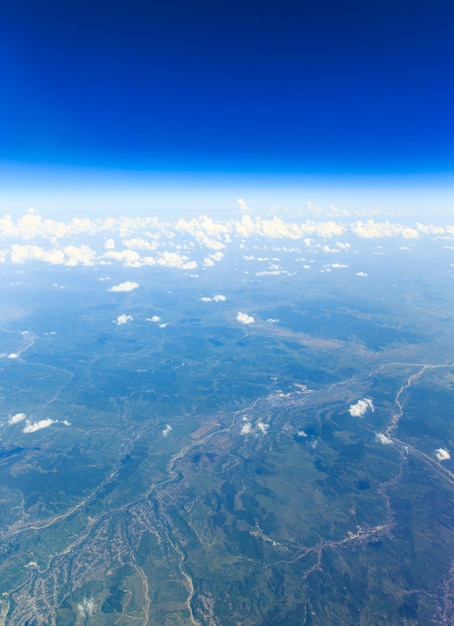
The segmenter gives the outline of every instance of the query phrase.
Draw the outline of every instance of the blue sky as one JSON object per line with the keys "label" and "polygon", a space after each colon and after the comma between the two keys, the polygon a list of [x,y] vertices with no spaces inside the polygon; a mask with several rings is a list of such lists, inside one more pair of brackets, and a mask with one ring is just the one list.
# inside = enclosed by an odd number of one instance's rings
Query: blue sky
{"label": "blue sky", "polygon": [[449,207],[454,151],[453,14],[450,1],[279,1],[119,1],[69,2],[17,0],[2,3],[0,21],[1,84],[0,147],[0,210],[34,204],[75,209],[97,201],[108,210],[108,191],[118,210],[134,197],[135,211],[184,202],[223,206],[241,195],[257,196],[257,203],[279,202],[279,191],[292,202],[336,202],[336,196],[348,202],[348,191],[372,205],[413,192],[418,201],[436,191],[444,208]]}

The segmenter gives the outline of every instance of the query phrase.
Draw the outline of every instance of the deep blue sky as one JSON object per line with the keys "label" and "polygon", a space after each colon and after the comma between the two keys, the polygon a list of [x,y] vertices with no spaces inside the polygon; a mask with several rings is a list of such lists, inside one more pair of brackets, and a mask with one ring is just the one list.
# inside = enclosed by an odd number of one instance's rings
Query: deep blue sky
{"label": "deep blue sky", "polygon": [[147,174],[169,180],[178,172],[203,180],[203,176],[289,176],[341,178],[380,176],[448,175],[454,171],[454,9],[451,1],[391,0],[236,1],[208,0],[89,1],[3,0],[0,5],[0,87],[0,161],[4,180],[25,181],[47,176],[50,186],[59,172],[78,171],[80,179],[102,170],[104,178]]}

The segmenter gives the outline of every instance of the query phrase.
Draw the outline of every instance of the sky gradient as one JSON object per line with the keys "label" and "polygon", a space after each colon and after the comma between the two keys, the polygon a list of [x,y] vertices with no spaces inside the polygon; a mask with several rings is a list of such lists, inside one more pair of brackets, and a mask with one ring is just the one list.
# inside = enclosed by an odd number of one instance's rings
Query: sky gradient
{"label": "sky gradient", "polygon": [[0,120],[0,181],[4,190],[0,210],[34,197],[71,204],[71,197],[114,188],[117,199],[134,189],[139,207],[180,190],[231,190],[231,199],[259,188],[299,190],[301,201],[313,190],[350,188],[386,190],[419,188],[443,190],[445,209],[452,180],[454,149],[453,4],[440,1],[280,1],[184,2],[180,0],[113,2],[68,2],[18,0],[2,3],[0,25],[1,80],[3,91]]}

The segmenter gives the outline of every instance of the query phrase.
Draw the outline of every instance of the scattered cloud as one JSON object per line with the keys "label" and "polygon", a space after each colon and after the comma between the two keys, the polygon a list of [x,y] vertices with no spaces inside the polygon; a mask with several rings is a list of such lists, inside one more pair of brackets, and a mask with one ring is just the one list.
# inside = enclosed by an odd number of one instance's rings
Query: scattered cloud
{"label": "scattered cloud", "polygon": [[124,314],[117,316],[117,318],[112,322],[119,326],[126,324],[133,321],[133,316]]}
{"label": "scattered cloud", "polygon": [[168,423],[162,431],[162,435],[165,437],[167,437],[172,430],[172,428]]}
{"label": "scattered cloud", "polygon": [[361,272],[357,272],[356,275],[362,277],[367,277],[368,275],[367,273],[360,271]]}
{"label": "scattered cloud", "polygon": [[151,321],[149,322],[157,323],[161,321],[161,317],[157,315],[154,315],[150,318],[146,318],[146,321]]}
{"label": "scattered cloud", "polygon": [[437,448],[435,451],[435,455],[438,461],[443,462],[441,461],[449,460],[451,457],[449,451],[443,448]]}
{"label": "scattered cloud", "polygon": [[[44,219],[33,209],[15,221],[9,214],[0,218],[0,262],[22,265],[28,262],[38,262],[71,267],[120,263],[127,267],[159,267],[190,271],[198,267],[210,268],[224,259],[225,250],[231,244],[245,245],[246,249],[250,243],[259,241],[276,243],[283,239],[282,251],[299,253],[303,245],[315,253],[344,255],[351,254],[354,249],[354,240],[395,238],[411,242],[426,237],[440,240],[454,237],[454,226],[416,223],[412,225],[372,219],[348,222],[346,211],[330,208],[331,219],[321,219],[327,212],[313,207],[308,211],[282,211],[258,217],[243,198],[238,198],[239,214],[235,217],[214,220],[204,214],[192,219],[165,220],[157,217],[77,218],[67,221]],[[263,258],[254,253],[245,255],[246,259]],[[347,265],[340,262],[336,267]]]}
{"label": "scattered cloud", "polygon": [[33,423],[28,420],[26,421],[26,425],[23,429],[23,433],[29,434],[48,427],[57,422],[49,418],[46,419],[43,419]]}
{"label": "scattered cloud", "polygon": [[139,287],[139,283],[131,281],[127,281],[111,287],[110,287],[108,291],[111,292],[128,292],[133,290]]}
{"label": "scattered cloud", "polygon": [[17,413],[9,418],[8,423],[10,425],[16,424],[26,419],[26,414],[24,413]]}
{"label": "scattered cloud", "polygon": [[236,319],[241,323],[247,325],[254,323],[255,321],[254,317],[247,314],[246,313],[238,312]]}
{"label": "scattered cloud", "polygon": [[350,405],[349,410],[350,415],[354,417],[363,417],[369,409],[372,413],[374,410],[374,406],[372,400],[368,398],[361,399],[355,404]]}

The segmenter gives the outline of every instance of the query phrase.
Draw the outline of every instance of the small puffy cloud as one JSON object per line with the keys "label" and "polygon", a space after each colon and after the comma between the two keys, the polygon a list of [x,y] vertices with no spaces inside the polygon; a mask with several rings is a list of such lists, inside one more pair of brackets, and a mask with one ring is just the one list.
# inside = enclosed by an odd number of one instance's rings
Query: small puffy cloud
{"label": "small puffy cloud", "polygon": [[267,321],[268,323],[275,324],[279,322],[279,319],[277,318],[268,318]]}
{"label": "small puffy cloud", "polygon": [[16,424],[22,421],[26,418],[26,414],[24,413],[17,413],[9,418],[8,423],[10,425]]}
{"label": "small puffy cloud", "polygon": [[126,324],[130,322],[134,319],[132,315],[121,314],[112,322],[119,326]]}
{"label": "small puffy cloud", "polygon": [[111,292],[128,292],[133,290],[139,287],[139,283],[131,281],[127,281],[111,287],[110,287],[108,291]]}
{"label": "small puffy cloud", "polygon": [[299,437],[306,438],[308,437],[307,433],[303,430],[301,430],[297,432],[297,436]]}
{"label": "small puffy cloud", "polygon": [[368,275],[367,273],[360,271],[361,272],[357,272],[356,275],[360,277],[367,277]]}
{"label": "small puffy cloud", "polygon": [[257,422],[256,426],[259,431],[263,434],[266,434],[269,428],[269,424],[268,424],[261,422]]}
{"label": "small puffy cloud", "polygon": [[95,610],[96,606],[93,599],[83,598],[81,603],[77,604],[77,608],[78,614],[80,618],[87,618],[92,616]]}
{"label": "small puffy cloud", "polygon": [[236,319],[241,323],[247,325],[254,323],[255,321],[254,317],[247,314],[246,313],[238,312]]}
{"label": "small puffy cloud", "polygon": [[441,448],[439,448],[435,450],[435,455],[438,461],[443,461],[448,460],[452,457],[451,456],[448,450]]}
{"label": "small puffy cloud", "polygon": [[7,358],[11,359],[15,359],[19,358],[19,354],[17,353],[10,353]]}
{"label": "small puffy cloud", "polygon": [[376,437],[379,442],[385,445],[388,445],[392,443],[392,441],[389,437],[382,433],[376,433]]}
{"label": "small puffy cloud", "polygon": [[149,322],[157,323],[161,321],[161,317],[156,315],[155,315],[150,318],[146,318],[146,321],[151,321]]}
{"label": "small puffy cloud", "polygon": [[112,250],[115,248],[115,244],[114,239],[110,238],[105,243],[105,249],[108,250]]}
{"label": "small puffy cloud", "polygon": [[374,406],[371,399],[367,398],[359,399],[356,404],[350,405],[349,410],[350,415],[354,417],[361,417],[365,415],[368,410],[374,411]]}
{"label": "small puffy cloud", "polygon": [[162,431],[162,435],[165,437],[167,437],[172,430],[172,428],[168,423]]}
{"label": "small puffy cloud", "polygon": [[252,432],[252,426],[249,422],[245,422],[242,427],[240,431],[241,436],[242,435],[246,435]]}
{"label": "small puffy cloud", "polygon": [[238,198],[237,201],[238,207],[240,211],[247,212],[251,210],[247,203],[244,199],[240,198]]}
{"label": "small puffy cloud", "polygon": [[26,425],[23,429],[23,433],[33,433],[37,431],[48,427],[57,422],[49,418],[47,418],[33,423],[27,420]]}
{"label": "small puffy cloud", "polygon": [[200,300],[202,302],[223,302],[226,300],[226,296],[219,294],[218,294],[211,297],[201,297]]}

